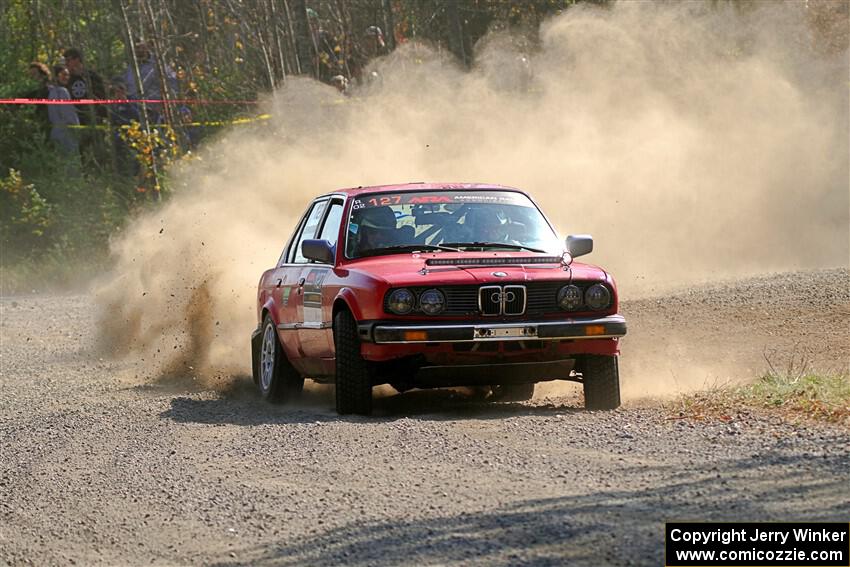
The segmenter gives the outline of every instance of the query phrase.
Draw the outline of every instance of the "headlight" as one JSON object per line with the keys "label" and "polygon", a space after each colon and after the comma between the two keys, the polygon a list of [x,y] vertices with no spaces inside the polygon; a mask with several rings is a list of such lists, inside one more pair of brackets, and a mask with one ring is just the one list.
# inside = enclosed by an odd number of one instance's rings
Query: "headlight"
{"label": "headlight", "polygon": [[594,284],[587,289],[585,293],[585,302],[592,310],[600,310],[609,306],[611,301],[611,293],[606,286],[599,284]]}
{"label": "headlight", "polygon": [[558,304],[561,309],[569,311],[578,309],[582,303],[582,292],[576,285],[568,285],[561,288],[558,293]]}
{"label": "headlight", "polygon": [[394,290],[389,296],[387,306],[390,311],[396,314],[403,315],[409,313],[413,310],[415,303],[415,296],[410,290],[402,288]]}
{"label": "headlight", "polygon": [[443,293],[436,289],[429,289],[422,293],[419,298],[419,304],[422,311],[429,315],[435,315],[441,313],[445,308],[445,297]]}

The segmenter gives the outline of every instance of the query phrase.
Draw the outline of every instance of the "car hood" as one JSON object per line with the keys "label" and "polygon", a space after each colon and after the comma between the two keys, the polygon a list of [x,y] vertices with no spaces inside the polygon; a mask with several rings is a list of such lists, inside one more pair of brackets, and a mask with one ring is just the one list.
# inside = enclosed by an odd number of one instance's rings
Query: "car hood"
{"label": "car hood", "polygon": [[350,262],[346,267],[384,280],[392,287],[440,285],[452,285],[542,281],[562,281],[572,279],[590,281],[603,281],[606,277],[605,271],[596,266],[574,262],[568,267],[563,265],[559,256],[526,252],[507,251],[503,252],[469,252],[455,253],[447,252],[386,255],[360,259]]}

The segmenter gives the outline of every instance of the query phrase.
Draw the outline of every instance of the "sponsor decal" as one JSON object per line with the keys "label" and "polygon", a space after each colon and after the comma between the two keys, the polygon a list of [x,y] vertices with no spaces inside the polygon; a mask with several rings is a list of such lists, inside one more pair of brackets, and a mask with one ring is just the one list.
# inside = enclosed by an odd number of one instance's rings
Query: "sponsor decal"
{"label": "sponsor decal", "polygon": [[352,204],[352,210],[359,210],[364,208],[399,205],[418,205],[429,204],[433,205],[450,204],[479,203],[512,204],[531,207],[531,204],[522,194],[508,191],[480,191],[457,193],[449,191],[435,191],[431,192],[415,193],[383,194],[356,198]]}

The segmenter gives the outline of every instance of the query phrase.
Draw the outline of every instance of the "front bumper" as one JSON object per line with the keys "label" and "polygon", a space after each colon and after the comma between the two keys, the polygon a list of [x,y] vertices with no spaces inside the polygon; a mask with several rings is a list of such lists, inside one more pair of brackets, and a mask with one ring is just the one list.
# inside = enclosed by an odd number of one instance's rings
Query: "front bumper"
{"label": "front bumper", "polygon": [[359,333],[361,340],[379,344],[405,344],[428,343],[504,341],[620,338],[626,334],[626,321],[620,314],[597,318],[580,318],[552,321],[527,321],[511,323],[436,323],[431,324],[384,322],[364,322],[359,325]]}

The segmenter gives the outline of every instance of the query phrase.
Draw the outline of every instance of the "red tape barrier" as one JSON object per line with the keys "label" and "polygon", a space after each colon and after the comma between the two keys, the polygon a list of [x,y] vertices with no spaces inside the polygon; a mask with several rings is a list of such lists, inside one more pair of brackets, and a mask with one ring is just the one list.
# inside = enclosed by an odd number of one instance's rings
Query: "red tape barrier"
{"label": "red tape barrier", "polygon": [[120,99],[90,99],[68,100],[42,99],[18,98],[11,98],[9,99],[0,99],[0,104],[37,105],[101,105],[135,103],[158,104],[185,104],[208,105],[235,105],[258,104],[260,101],[252,100],[246,100],[242,101],[234,100],[208,100],[186,99],[172,99],[168,100],[146,99],[118,100]]}

